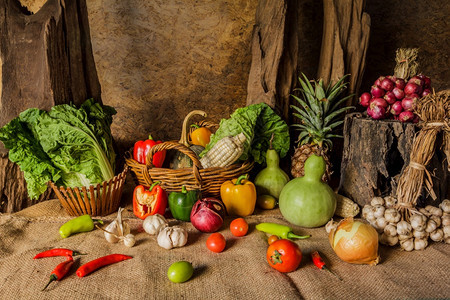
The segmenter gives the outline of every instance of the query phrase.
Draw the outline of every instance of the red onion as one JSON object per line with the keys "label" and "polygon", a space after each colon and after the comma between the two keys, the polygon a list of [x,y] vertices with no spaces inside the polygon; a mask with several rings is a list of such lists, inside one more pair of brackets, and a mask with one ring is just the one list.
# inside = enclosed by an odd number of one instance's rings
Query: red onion
{"label": "red onion", "polygon": [[397,77],[393,75],[390,75],[385,77],[391,80],[391,81],[395,83],[395,82],[397,79]]}
{"label": "red onion", "polygon": [[370,93],[366,92],[362,94],[361,95],[359,99],[360,106],[361,105],[365,107],[368,107],[371,99],[372,97]]}
{"label": "red onion", "polygon": [[205,232],[214,232],[218,230],[223,225],[223,221],[225,216],[225,207],[222,201],[211,197],[206,197],[208,198],[199,199],[194,205],[191,211],[190,219],[193,226],[200,231]]}
{"label": "red onion", "polygon": [[417,98],[413,98],[409,96],[407,96],[400,102],[402,102],[402,106],[405,112],[406,111],[413,111],[415,107],[415,99]]}
{"label": "red onion", "polygon": [[385,90],[386,91],[392,91],[392,90],[394,87],[394,82],[388,78],[386,78],[381,81],[381,88]]}
{"label": "red onion", "polygon": [[395,95],[392,91],[387,91],[384,97],[383,97],[387,102],[388,104],[392,104],[396,102],[397,100],[396,96]]}
{"label": "red onion", "polygon": [[401,112],[399,116],[399,120],[403,122],[409,122],[413,120],[414,118],[414,113],[410,111],[405,111]]}
{"label": "red onion", "polygon": [[404,90],[404,91],[406,95],[415,94],[421,94],[422,92],[422,87],[418,85],[417,84],[412,82],[408,82],[405,87]]}
{"label": "red onion", "polygon": [[421,87],[424,85],[425,81],[419,76],[413,76],[413,77],[409,79],[408,83],[413,83]]}
{"label": "red onion", "polygon": [[372,108],[375,106],[380,106],[384,108],[385,108],[389,105],[388,104],[385,99],[381,98],[373,98],[370,102],[369,106]]}
{"label": "red onion", "polygon": [[391,105],[390,112],[392,115],[396,116],[400,114],[403,110],[402,103],[402,101],[396,101],[395,103]]}
{"label": "red onion", "polygon": [[398,88],[402,90],[404,89],[406,84],[405,80],[401,78],[397,78],[397,81],[396,79],[395,84],[396,88]]}
{"label": "red onion", "polygon": [[375,85],[374,84],[371,88],[371,93],[374,98],[379,98],[384,96],[385,92],[383,89]]}
{"label": "red onion", "polygon": [[423,80],[424,84],[423,84],[425,89],[430,89],[431,87],[431,79],[428,77],[422,74],[419,74],[418,77]]}
{"label": "red onion", "polygon": [[421,96],[424,97],[432,92],[431,91],[431,90],[427,88],[425,89],[424,89]]}
{"label": "red onion", "polygon": [[385,78],[384,76],[380,76],[374,83],[374,85],[381,88],[381,83]]}
{"label": "red onion", "polygon": [[394,95],[396,98],[396,99],[400,100],[404,98],[405,94],[403,90],[399,88],[395,87],[392,91]]}
{"label": "red onion", "polygon": [[382,119],[384,118],[386,113],[386,109],[383,107],[374,105],[373,107],[372,105],[367,108],[367,112],[369,116],[370,116],[374,119]]}

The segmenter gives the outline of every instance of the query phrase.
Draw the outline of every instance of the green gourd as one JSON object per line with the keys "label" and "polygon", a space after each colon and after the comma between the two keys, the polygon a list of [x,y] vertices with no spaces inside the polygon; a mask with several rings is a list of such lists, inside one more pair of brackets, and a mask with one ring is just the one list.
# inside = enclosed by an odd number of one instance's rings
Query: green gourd
{"label": "green gourd", "polygon": [[279,161],[280,161],[278,153],[271,147],[267,151],[266,155],[266,159],[267,167],[259,172],[256,177],[254,181],[258,196],[263,195],[270,195],[278,199],[283,188],[285,184],[289,182],[289,177],[279,166]]}
{"label": "green gourd", "polygon": [[279,202],[280,212],[286,220],[295,225],[310,228],[323,226],[333,217],[336,207],[337,200],[334,191],[325,183],[321,180],[326,168],[325,160],[320,156],[312,155],[305,161],[305,176],[296,178],[286,184],[280,194]]}

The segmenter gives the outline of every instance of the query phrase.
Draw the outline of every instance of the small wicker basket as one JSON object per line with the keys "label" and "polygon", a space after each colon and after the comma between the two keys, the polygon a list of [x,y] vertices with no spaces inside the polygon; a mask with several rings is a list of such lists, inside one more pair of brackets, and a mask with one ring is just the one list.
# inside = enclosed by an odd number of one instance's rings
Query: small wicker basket
{"label": "small wicker basket", "polygon": [[104,216],[117,211],[120,203],[122,193],[126,178],[128,167],[125,167],[123,171],[108,181],[104,181],[102,184],[92,185],[88,187],[76,187],[72,188],[68,187],[58,187],[52,182],[49,183],[64,209],[72,216],[80,216],[86,214],[93,216]]}
{"label": "small wicker basket", "polygon": [[[125,162],[130,168],[135,179],[138,185],[151,186],[155,181],[161,181],[161,187],[168,192],[181,191],[183,185],[188,189],[200,189],[203,196],[211,196],[216,197],[220,196],[220,187],[223,182],[236,178],[251,171],[254,163],[247,161],[243,163],[239,163],[226,167],[203,168],[196,154],[189,147],[191,142],[190,135],[196,128],[188,127],[189,119],[194,115],[199,115],[206,116],[206,112],[199,110],[194,110],[187,115],[183,122],[181,137],[180,141],[170,141],[155,145],[149,150],[146,160],[147,164],[141,164],[133,159],[132,150],[125,152]],[[186,155],[193,161],[193,166],[189,168],[172,169],[166,168],[157,168],[153,166],[152,161],[153,155],[158,151],[169,150],[173,149]],[[217,129],[218,125],[209,121],[203,120],[195,124],[208,128],[213,132]]]}

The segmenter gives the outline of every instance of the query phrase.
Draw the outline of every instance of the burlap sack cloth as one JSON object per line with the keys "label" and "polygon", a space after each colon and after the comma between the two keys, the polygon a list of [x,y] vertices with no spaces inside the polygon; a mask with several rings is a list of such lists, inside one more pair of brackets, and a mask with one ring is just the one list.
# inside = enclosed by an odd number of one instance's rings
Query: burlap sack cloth
{"label": "burlap sack cloth", "polygon": [[[250,227],[248,235],[240,238],[233,237],[228,228],[232,218],[228,218],[220,231],[228,241],[224,252],[218,254],[207,250],[205,243],[209,234],[200,233],[189,223],[181,223],[189,232],[188,244],[184,247],[166,250],[158,246],[155,238],[142,231],[142,221],[134,217],[131,211],[124,212],[138,241],[133,248],[127,248],[122,244],[108,244],[100,230],[75,235],[65,239],[59,237],[58,228],[70,218],[56,200],[49,200],[12,215],[0,215],[0,299],[260,299],[401,299],[450,298],[449,260],[450,246],[443,243],[433,243],[423,251],[403,252],[396,248],[380,246],[381,262],[378,266],[354,265],[343,262],[335,255],[328,242],[325,228],[311,229],[293,227],[296,234],[312,234],[310,239],[296,241],[302,250],[303,259],[298,270],[287,274],[280,273],[269,266],[266,261],[267,242],[263,234],[254,228],[258,222],[274,222],[288,224],[277,210],[265,212],[258,211],[246,218]],[[49,279],[50,273],[65,258],[59,257],[33,260],[34,254],[55,247],[70,248],[87,254],[76,258],[77,262],[70,273],[61,281],[53,282],[45,291],[41,291]],[[83,278],[76,276],[75,271],[79,265],[99,257],[113,253],[120,253],[133,256],[133,258],[101,269]],[[166,276],[169,265],[180,260],[190,261],[195,269],[194,276],[187,282],[178,284],[170,282]],[[319,250],[330,268],[342,277],[342,282],[326,271],[317,269],[311,261],[310,252]],[[107,225],[114,215],[103,218]],[[129,210],[131,201],[128,197],[126,206]]]}

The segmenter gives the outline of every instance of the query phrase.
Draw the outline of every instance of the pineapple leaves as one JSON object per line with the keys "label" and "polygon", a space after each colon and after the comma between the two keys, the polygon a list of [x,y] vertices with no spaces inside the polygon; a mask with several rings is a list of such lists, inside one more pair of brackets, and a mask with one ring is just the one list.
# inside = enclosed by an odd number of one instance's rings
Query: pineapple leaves
{"label": "pineapple leaves", "polygon": [[324,119],[324,125],[326,125],[336,117],[342,113],[352,108],[353,107],[344,107],[335,111],[329,115]]}

